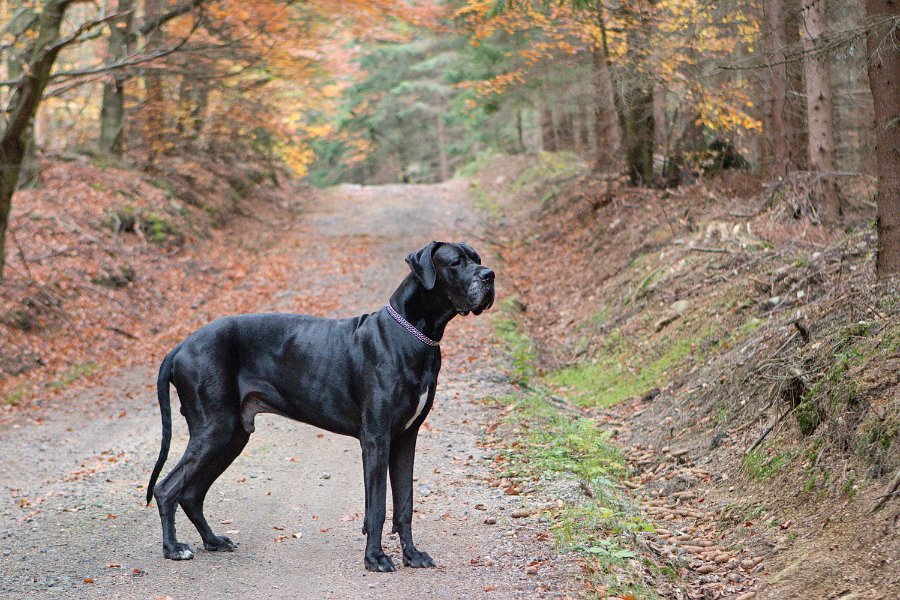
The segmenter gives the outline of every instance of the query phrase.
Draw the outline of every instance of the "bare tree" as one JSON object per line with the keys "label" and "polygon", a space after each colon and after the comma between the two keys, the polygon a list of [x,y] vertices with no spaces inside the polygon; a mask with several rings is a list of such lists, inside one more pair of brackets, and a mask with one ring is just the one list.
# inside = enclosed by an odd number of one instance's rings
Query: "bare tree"
{"label": "bare tree", "polygon": [[78,38],[86,27],[82,26],[75,34],[60,39],[60,30],[65,12],[75,0],[47,0],[37,18],[37,37],[24,53],[25,66],[21,72],[9,103],[6,120],[0,132],[0,279],[5,265],[5,244],[12,198],[18,182],[31,124],[50,76],[51,69],[61,49]]}
{"label": "bare tree", "polygon": [[[121,70],[112,71],[104,84],[101,108],[101,128],[99,142],[99,149],[102,154],[112,157],[120,157],[122,153],[122,142],[125,116],[124,99],[127,74]],[[121,17],[110,23],[109,28],[108,54],[111,61],[120,61],[128,57],[135,35],[131,32],[135,0],[118,0],[117,12],[121,13]]]}
{"label": "bare tree", "polygon": [[876,197],[878,245],[875,270],[880,278],[900,273],[900,33],[900,2],[896,0],[866,0],[866,10],[873,20],[882,21],[882,26],[870,32],[867,40],[869,80],[874,103],[878,184]]}
{"label": "bare tree", "polygon": [[[13,89],[7,104],[5,120],[0,121],[0,280],[3,276],[6,252],[5,244],[13,196],[19,179],[27,149],[29,132],[35,115],[49,83],[53,80],[93,75],[143,63],[177,51],[187,38],[172,47],[159,49],[146,55],[129,57],[98,67],[52,72],[60,51],[70,45],[83,42],[92,31],[123,16],[118,12],[83,21],[67,34],[61,32],[63,20],[69,7],[84,0],[46,0],[39,10],[32,11],[21,33],[34,32],[33,37],[21,54],[22,68],[13,70],[11,79],[0,84]],[[148,31],[157,29],[168,20],[187,13],[200,4],[200,0],[192,0],[184,4],[178,5],[144,24]]]}
{"label": "bare tree", "polygon": [[839,220],[841,212],[840,198],[834,176],[836,171],[833,114],[833,101],[828,52],[824,48],[826,21],[825,2],[821,0],[813,0],[805,5],[801,11],[803,22],[801,33],[806,60],[805,67],[806,83],[809,163],[810,169],[818,173],[814,191],[823,221],[833,223]]}

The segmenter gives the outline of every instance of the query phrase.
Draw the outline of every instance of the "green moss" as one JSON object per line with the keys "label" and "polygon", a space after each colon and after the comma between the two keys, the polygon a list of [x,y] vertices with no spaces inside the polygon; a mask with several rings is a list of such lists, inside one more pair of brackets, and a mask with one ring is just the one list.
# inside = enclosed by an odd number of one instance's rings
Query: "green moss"
{"label": "green moss", "polygon": [[141,227],[147,240],[152,243],[158,245],[162,245],[170,242],[179,244],[183,242],[183,237],[177,226],[164,218],[154,213],[150,212],[143,216]]}
{"label": "green moss", "polygon": [[795,417],[802,434],[806,436],[811,435],[820,424],[822,416],[816,400],[808,399],[801,402],[797,407],[795,411]]}
{"label": "green moss", "polygon": [[790,452],[784,452],[770,456],[764,451],[757,450],[748,454],[744,457],[743,464],[745,470],[751,478],[759,480],[767,480],[774,476],[784,465],[789,463],[794,458],[794,453]]}
{"label": "green moss", "polygon": [[25,387],[18,387],[4,397],[4,402],[9,405],[14,406],[18,405],[21,400],[25,397]]}
{"label": "green moss", "polygon": [[55,381],[51,384],[54,390],[60,390],[65,388],[82,378],[87,377],[95,373],[99,370],[99,366],[94,361],[89,361],[72,367],[66,371]]}
{"label": "green moss", "polygon": [[[641,395],[665,382],[674,369],[687,359],[700,353],[700,343],[711,334],[707,328],[699,334],[669,340],[662,353],[656,359],[642,360],[643,351],[633,351],[622,341],[621,335],[611,335],[603,356],[594,363],[565,368],[547,376],[548,381],[554,385],[570,389],[577,400],[582,404],[596,406],[609,406],[628,398]],[[612,346],[612,352],[608,351],[610,342]]]}

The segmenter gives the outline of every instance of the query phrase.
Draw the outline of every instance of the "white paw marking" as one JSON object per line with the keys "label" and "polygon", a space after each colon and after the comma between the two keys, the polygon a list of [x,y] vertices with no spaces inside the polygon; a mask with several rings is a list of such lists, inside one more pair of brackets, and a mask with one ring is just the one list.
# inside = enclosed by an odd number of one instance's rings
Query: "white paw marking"
{"label": "white paw marking", "polygon": [[405,425],[404,429],[408,429],[412,424],[420,415],[426,403],[428,395],[428,388],[420,395],[418,403],[416,410],[414,414]]}
{"label": "white paw marking", "polygon": [[189,550],[185,549],[180,551],[179,555],[181,560],[189,560],[193,558],[194,556],[193,552]]}

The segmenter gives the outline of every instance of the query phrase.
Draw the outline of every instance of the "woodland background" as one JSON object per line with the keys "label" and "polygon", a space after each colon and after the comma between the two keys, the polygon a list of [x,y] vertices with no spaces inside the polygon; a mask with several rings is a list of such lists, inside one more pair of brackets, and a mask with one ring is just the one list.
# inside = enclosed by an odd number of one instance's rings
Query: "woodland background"
{"label": "woodland background", "polygon": [[226,164],[251,157],[284,165],[315,183],[445,180],[476,153],[567,151],[589,158],[597,172],[626,172],[634,185],[670,186],[722,168],[751,168],[769,181],[788,181],[809,190],[803,209],[832,224],[840,220],[843,187],[855,178],[879,176],[880,268],[897,271],[897,109],[896,2],[890,1],[700,0],[524,2],[509,1],[431,2],[168,2],[161,0],[102,2],[4,0],[2,7],[5,122],[1,144],[4,173],[0,207],[0,243],[4,242],[12,189],[39,182],[38,150],[45,156],[86,155],[112,166],[123,160],[153,170],[169,156],[197,154]]}
{"label": "woodland background", "polygon": [[[578,505],[552,516],[562,549],[578,551],[595,592],[682,597],[757,593],[770,572],[788,572],[775,586],[783,595],[900,589],[896,500],[900,495],[900,307],[896,275],[900,268],[900,7],[895,0],[594,0],[530,1],[0,0],[0,422],[45,405],[69,388],[98,382],[108,366],[143,366],[200,325],[221,314],[253,311],[280,293],[295,274],[284,231],[305,224],[294,203],[332,185],[370,199],[392,193],[389,183],[465,185],[489,226],[488,246],[509,293],[496,312],[495,331],[521,393],[495,402],[513,423],[498,417],[485,432],[506,490],[562,474],[577,481]],[[310,295],[296,309],[319,314],[335,308]],[[665,526],[650,531],[635,505]]]}

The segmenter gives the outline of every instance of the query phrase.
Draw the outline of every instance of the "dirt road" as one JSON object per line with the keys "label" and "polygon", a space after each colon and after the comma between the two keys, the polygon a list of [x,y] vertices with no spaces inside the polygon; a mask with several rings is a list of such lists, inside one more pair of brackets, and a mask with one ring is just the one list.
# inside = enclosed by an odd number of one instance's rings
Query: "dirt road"
{"label": "dirt road", "polygon": [[[456,598],[560,596],[568,593],[572,564],[555,557],[542,524],[533,520],[524,527],[510,515],[526,501],[487,485],[490,461],[477,446],[477,437],[490,412],[478,399],[508,390],[497,364],[489,319],[468,317],[451,322],[443,344],[444,364],[434,409],[418,441],[415,526],[416,544],[434,557],[440,567],[428,571],[400,567],[394,574],[368,574],[363,568],[364,537],[360,531],[363,505],[362,470],[357,441],[269,415],[261,415],[247,449],[210,491],[205,512],[217,529],[241,544],[233,554],[204,552],[197,532],[179,512],[179,537],[198,553],[192,562],[164,561],[156,505],[143,506],[146,482],[159,447],[160,425],[155,393],[155,371],[159,357],[147,357],[146,367],[111,373],[102,385],[70,394],[38,414],[20,415],[0,433],[0,479],[3,489],[0,511],[0,595],[6,598],[326,598]],[[275,253],[290,254],[297,270],[292,284],[257,310],[303,311],[304,299],[315,298],[334,309],[325,316],[346,316],[378,309],[405,274],[404,254],[433,239],[467,240],[479,247],[480,223],[463,181],[436,186],[340,187],[303,203],[303,227],[289,229],[259,260]],[[169,468],[185,447],[187,431],[175,409],[176,420]],[[386,536],[385,549],[399,565],[400,548],[395,536]],[[496,526],[483,523],[488,515],[497,518]]]}

